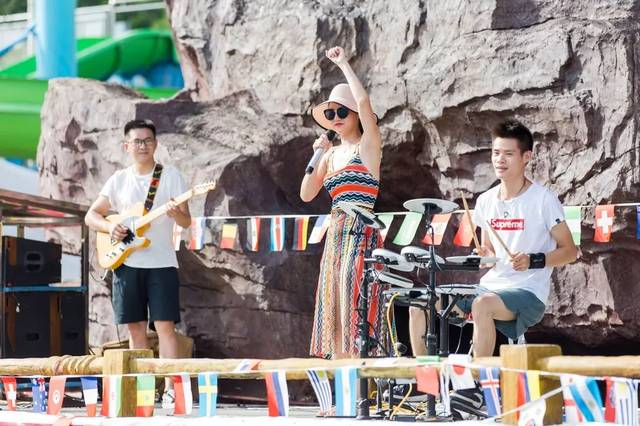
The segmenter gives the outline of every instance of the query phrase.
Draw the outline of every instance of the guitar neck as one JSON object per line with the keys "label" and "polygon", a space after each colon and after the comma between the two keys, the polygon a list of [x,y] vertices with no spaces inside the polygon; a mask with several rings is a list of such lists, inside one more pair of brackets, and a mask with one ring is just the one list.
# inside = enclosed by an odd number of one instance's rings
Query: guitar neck
{"label": "guitar neck", "polygon": [[[138,229],[143,227],[165,214],[169,210],[166,203],[158,208],[146,214],[139,219],[136,223],[136,228]],[[180,204],[192,198],[193,194],[193,190],[191,189],[184,193],[174,198],[175,204]]]}

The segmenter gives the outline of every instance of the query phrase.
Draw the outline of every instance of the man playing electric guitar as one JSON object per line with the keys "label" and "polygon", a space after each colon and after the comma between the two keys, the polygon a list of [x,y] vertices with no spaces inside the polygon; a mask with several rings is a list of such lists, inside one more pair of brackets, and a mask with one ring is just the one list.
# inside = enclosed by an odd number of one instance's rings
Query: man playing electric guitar
{"label": "man playing electric guitar", "polygon": [[[152,322],[158,334],[160,356],[164,358],[177,358],[177,339],[174,324],[180,320],[178,265],[172,239],[174,222],[183,227],[190,227],[191,218],[187,202],[178,205],[172,200],[187,189],[184,179],[175,167],[158,165],[153,157],[157,147],[155,124],[149,120],[134,120],[126,124],[124,130],[125,137],[123,147],[133,161],[133,165],[115,173],[109,178],[85,217],[86,224],[94,230],[109,234],[114,241],[127,241],[133,237],[132,230],[121,224],[109,221],[104,217],[112,210],[122,213],[137,203],[144,202],[147,211],[167,203],[166,214],[154,221],[144,235],[152,242],[149,246],[133,252],[113,271],[112,300],[116,324],[127,324],[134,350],[149,347],[146,332],[147,323]],[[173,403],[174,395],[171,384],[168,380],[163,400],[163,406],[168,407]]]}

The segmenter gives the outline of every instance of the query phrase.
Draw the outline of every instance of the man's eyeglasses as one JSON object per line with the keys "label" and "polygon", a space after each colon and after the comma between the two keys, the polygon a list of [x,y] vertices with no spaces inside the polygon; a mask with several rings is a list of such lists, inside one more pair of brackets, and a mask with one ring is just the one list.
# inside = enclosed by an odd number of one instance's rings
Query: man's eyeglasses
{"label": "man's eyeglasses", "polygon": [[137,148],[146,147],[146,146],[151,145],[155,143],[155,139],[151,138],[148,138],[144,139],[133,139],[126,142],[132,144]]}
{"label": "man's eyeglasses", "polygon": [[341,106],[336,109],[325,109],[323,112],[326,119],[331,121],[335,119],[336,114],[340,119],[345,119],[348,115],[350,110],[346,107],[345,106]]}

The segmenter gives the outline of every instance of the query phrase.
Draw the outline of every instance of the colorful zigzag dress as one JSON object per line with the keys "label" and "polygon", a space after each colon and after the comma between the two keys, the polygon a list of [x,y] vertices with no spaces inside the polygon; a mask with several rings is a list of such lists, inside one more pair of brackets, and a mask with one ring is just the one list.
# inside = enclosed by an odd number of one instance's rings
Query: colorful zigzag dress
{"label": "colorful zigzag dress", "polygon": [[[355,357],[358,353],[356,342],[358,318],[357,308],[359,290],[364,273],[364,255],[366,247],[371,250],[383,246],[379,231],[363,226],[360,220],[354,227],[355,219],[349,216],[336,206],[339,201],[345,201],[373,210],[379,189],[379,181],[369,171],[363,163],[357,151],[344,168],[326,174],[324,185],[332,199],[332,206],[321,263],[317,291],[310,355],[327,358],[336,353],[345,353]],[[382,324],[381,286],[375,282],[369,289],[369,309],[368,318],[373,327],[371,333],[379,337]],[[349,235],[353,225],[354,231],[365,235]],[[328,163],[330,168],[332,163],[330,158]]]}

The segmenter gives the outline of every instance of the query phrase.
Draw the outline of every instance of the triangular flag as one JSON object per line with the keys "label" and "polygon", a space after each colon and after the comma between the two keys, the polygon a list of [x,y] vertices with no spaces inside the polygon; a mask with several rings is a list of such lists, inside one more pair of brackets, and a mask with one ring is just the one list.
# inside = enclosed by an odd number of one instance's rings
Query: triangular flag
{"label": "triangular flag", "polygon": [[139,375],[137,378],[137,390],[136,417],[152,417],[155,403],[155,376],[151,375]]}
{"label": "triangular flag", "polygon": [[454,237],[453,243],[457,246],[465,247],[469,247],[473,239],[473,235],[475,232],[475,223],[474,225],[474,229],[471,229],[471,225],[469,220],[468,215],[463,213],[461,216],[460,223],[457,231]]}
{"label": "triangular flag", "polygon": [[417,390],[421,392],[436,396],[439,396],[439,373],[436,367],[426,365],[428,366],[420,366],[416,367],[416,372]]}
{"label": "triangular flag", "polygon": [[49,385],[47,414],[54,415],[58,415],[61,411],[64,398],[65,385],[66,381],[66,377],[62,376],[55,376],[50,378]]}
{"label": "triangular flag", "polygon": [[222,234],[220,246],[221,249],[236,249],[236,243],[238,232],[238,225],[235,223],[225,223],[222,227]]}
{"label": "triangular flag", "polygon": [[259,240],[260,232],[261,218],[257,217],[254,217],[247,219],[247,249],[256,253],[259,249]]}
{"label": "triangular flag", "polygon": [[570,423],[580,423],[584,421],[591,422],[604,422],[604,417],[602,399],[595,379],[587,377],[571,375],[560,375],[561,383],[563,387],[563,393],[565,405],[565,409],[566,421]]}
{"label": "triangular flag", "polygon": [[[516,406],[520,407],[527,403],[531,401],[527,380],[526,372],[517,372],[517,385]],[[521,412],[517,412],[515,416],[519,419]]]}
{"label": "triangular flag", "polygon": [[638,426],[638,384],[637,380],[618,378],[613,379],[613,389],[615,404],[615,422],[619,424]]}
{"label": "triangular flag", "polygon": [[295,220],[294,227],[293,244],[292,249],[296,251],[301,251],[306,250],[307,244],[307,236],[308,230],[309,216],[304,216],[302,217],[296,217]]}
{"label": "triangular flag", "polygon": [[526,380],[528,389],[529,397],[531,401],[539,399],[541,397],[540,380],[540,371],[534,370],[530,370],[526,372]]}
{"label": "triangular flag", "polygon": [[422,215],[414,212],[408,212],[405,217],[399,231],[393,241],[393,244],[404,246],[411,244],[415,236],[418,227],[422,219]]}
{"label": "triangular flag", "polygon": [[488,415],[490,417],[498,416],[502,414],[501,405],[500,373],[500,369],[496,367],[492,368],[480,368],[480,382],[485,399]]}
{"label": "triangular flag", "polygon": [[289,397],[286,379],[286,372],[283,370],[276,371],[265,374],[265,379],[267,392],[268,406],[268,415],[272,417],[284,416],[288,416],[289,406]]}
{"label": "triangular flag", "polygon": [[17,382],[15,377],[2,377],[2,381],[5,395],[7,400],[7,409],[10,411],[16,411],[17,391]]}
{"label": "triangular flag", "polygon": [[518,426],[544,426],[544,417],[546,410],[546,403],[544,399],[538,399],[530,405],[522,409],[521,413],[519,415]]}
{"label": "triangular flag", "polygon": [[564,206],[565,219],[568,227],[572,235],[573,240],[575,244],[579,246],[581,242],[581,206]]}
{"label": "triangular flag", "polygon": [[342,367],[335,370],[334,374],[335,380],[336,404],[336,415],[344,417],[356,417],[356,392],[357,370],[355,367]]}
{"label": "triangular flag", "polygon": [[43,377],[31,378],[32,391],[33,405],[33,412],[44,413],[47,411],[47,398],[45,380]]}
{"label": "triangular flag", "polygon": [[193,400],[190,377],[187,373],[173,376],[174,389],[175,393],[174,415],[188,415],[192,413]]}
{"label": "triangular flag", "polygon": [[175,222],[174,225],[172,237],[172,238],[175,251],[179,251],[180,247],[180,244],[182,236],[182,232],[183,228],[177,224]]}
{"label": "triangular flag", "polygon": [[85,404],[87,411],[87,416],[92,417],[96,416],[96,411],[98,395],[97,377],[82,377],[81,381],[83,396]]}
{"label": "triangular flag", "polygon": [[308,241],[309,244],[317,244],[321,242],[329,226],[330,220],[328,215],[319,215],[315,223]]}
{"label": "triangular flag", "polygon": [[330,410],[333,402],[331,386],[327,372],[323,370],[307,370],[306,372],[316,395],[320,408],[321,413],[328,413]]}
{"label": "triangular flag", "polygon": [[205,224],[206,218],[201,217],[192,218],[190,229],[190,233],[191,237],[189,243],[189,250],[198,250],[202,249],[204,245],[205,233]]}
{"label": "triangular flag", "polygon": [[606,394],[604,416],[605,422],[610,423],[614,423],[616,419],[616,409],[615,411],[616,404],[614,390],[614,381],[609,377],[605,377],[605,388]]}
{"label": "triangular flag", "polygon": [[383,243],[385,240],[392,223],[395,216],[391,213],[381,213],[377,215],[377,217],[385,226],[385,228],[380,230],[380,235]]}
{"label": "triangular flag", "polygon": [[103,389],[101,415],[108,417],[119,417],[121,414],[121,401],[120,394],[121,396],[122,375],[110,375],[103,377]]}
{"label": "triangular flag", "polygon": [[471,357],[469,355],[457,354],[450,354],[446,361],[452,386],[454,390],[475,388],[476,385],[470,368],[467,367],[471,361]]}
{"label": "triangular flag", "polygon": [[433,242],[430,230],[427,231],[427,233],[422,241],[424,244],[431,245],[440,245],[441,243],[451,216],[450,212],[449,214],[438,214],[434,215],[431,224],[435,239]]}
{"label": "triangular flag", "polygon": [[613,231],[613,225],[615,217],[614,206],[612,205],[602,205],[596,206],[595,213],[595,229],[594,242],[609,242]]}
{"label": "triangular flag", "polygon": [[218,382],[217,374],[213,373],[199,373],[198,378],[199,406],[199,415],[205,417],[214,416],[216,415],[218,388],[217,384]]}
{"label": "triangular flag", "polygon": [[271,218],[270,239],[270,251],[282,251],[284,247],[285,233],[285,219],[281,216],[278,216]]}
{"label": "triangular flag", "polygon": [[443,415],[447,416],[451,415],[450,402],[450,395],[449,391],[450,385],[450,378],[449,369],[444,366],[440,370],[440,390],[441,402],[443,406]]}

